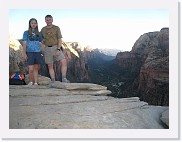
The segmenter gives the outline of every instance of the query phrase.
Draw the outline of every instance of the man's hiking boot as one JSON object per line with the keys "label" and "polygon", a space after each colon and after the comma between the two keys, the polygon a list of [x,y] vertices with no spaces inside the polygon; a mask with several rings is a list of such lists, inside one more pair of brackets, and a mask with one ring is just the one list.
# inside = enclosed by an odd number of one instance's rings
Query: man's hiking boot
{"label": "man's hiking boot", "polygon": [[69,79],[68,81],[67,78],[63,78],[62,81],[64,83],[70,83]]}

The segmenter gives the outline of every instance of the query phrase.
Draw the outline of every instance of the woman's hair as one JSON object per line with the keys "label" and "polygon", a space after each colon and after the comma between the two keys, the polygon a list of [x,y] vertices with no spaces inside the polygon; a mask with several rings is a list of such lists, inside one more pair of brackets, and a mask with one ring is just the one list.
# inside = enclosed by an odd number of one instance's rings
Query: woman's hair
{"label": "woman's hair", "polygon": [[[29,36],[32,36],[32,30],[30,22],[31,24],[31,21],[35,20],[33,21],[36,21],[37,25],[38,23],[36,19],[35,18],[31,18],[29,21],[29,26],[28,30]],[[39,36],[38,24],[37,26],[35,29],[36,37],[40,37]]]}

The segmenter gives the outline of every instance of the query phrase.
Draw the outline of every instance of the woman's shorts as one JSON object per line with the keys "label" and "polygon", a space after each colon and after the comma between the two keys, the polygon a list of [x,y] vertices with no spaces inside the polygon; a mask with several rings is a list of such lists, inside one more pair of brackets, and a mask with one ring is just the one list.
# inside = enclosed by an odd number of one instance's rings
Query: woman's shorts
{"label": "woman's shorts", "polygon": [[56,61],[59,61],[63,59],[64,58],[66,57],[64,55],[61,49],[60,54],[61,55],[57,56],[55,55],[57,50],[57,46],[53,46],[51,47],[45,47],[43,53],[44,53],[45,63],[48,64],[53,64],[55,60]]}
{"label": "woman's shorts", "polygon": [[40,53],[42,52],[26,52],[28,59],[27,58],[27,63],[28,65],[41,64],[45,64],[43,57],[44,56]]}

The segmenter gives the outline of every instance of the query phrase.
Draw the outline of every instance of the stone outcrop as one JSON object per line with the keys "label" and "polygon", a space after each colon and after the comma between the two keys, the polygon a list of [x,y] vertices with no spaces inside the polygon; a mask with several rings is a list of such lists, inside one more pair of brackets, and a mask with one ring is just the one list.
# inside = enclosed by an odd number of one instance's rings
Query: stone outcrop
{"label": "stone outcrop", "polygon": [[88,82],[89,80],[88,70],[88,66],[87,59],[82,51],[76,49],[79,55],[79,58],[75,56],[72,53],[72,59],[69,63],[68,68],[68,78],[69,78],[71,82]]}
{"label": "stone outcrop", "polygon": [[131,74],[133,74],[133,78],[134,82],[133,85],[133,89],[138,91],[138,93],[141,99],[149,103],[149,104],[158,105],[169,105],[169,30],[168,28],[164,28],[158,32],[154,32],[146,33],[140,36],[140,37],[135,43],[130,52],[119,52],[116,58],[116,62],[120,65],[121,70],[127,72]]}
{"label": "stone outcrop", "polygon": [[13,39],[10,35],[9,42],[9,74],[11,74],[15,72],[19,71],[23,73],[26,73],[27,71],[27,69],[26,62],[24,62],[23,57],[23,48],[19,41],[15,39]]}
{"label": "stone outcrop", "polygon": [[[51,84],[35,86],[21,85],[10,85],[9,90],[9,128],[12,129],[163,129],[168,128],[161,117],[161,114],[167,110],[168,110],[168,107],[154,106],[149,106],[147,102],[140,101],[138,97],[126,98],[118,99],[106,95],[112,93],[105,87],[100,85],[88,83],[71,83],[67,84],[56,81],[55,83]],[[165,122],[167,121],[167,117],[165,117]],[[45,80],[48,81],[46,77]]]}

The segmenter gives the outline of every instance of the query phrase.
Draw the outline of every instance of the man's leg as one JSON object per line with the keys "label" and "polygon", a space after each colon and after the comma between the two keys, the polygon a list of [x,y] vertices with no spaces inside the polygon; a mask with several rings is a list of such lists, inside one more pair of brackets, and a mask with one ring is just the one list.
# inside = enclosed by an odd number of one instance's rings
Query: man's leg
{"label": "man's leg", "polygon": [[67,80],[66,76],[67,72],[67,62],[66,58],[63,58],[61,61],[61,68],[62,78],[62,82],[71,83],[69,82],[71,81]]}
{"label": "man's leg", "polygon": [[55,49],[51,47],[46,47],[44,50],[45,63],[48,65],[49,72],[51,79],[51,81],[55,81],[55,74],[53,66],[54,60],[54,56],[55,52],[57,49],[56,47]]}
{"label": "man's leg", "polygon": [[55,75],[53,67],[53,64],[48,64],[49,73],[51,78],[51,81],[55,81]]}
{"label": "man's leg", "polygon": [[62,77],[65,77],[66,79],[67,67],[67,62],[65,58],[64,57],[61,61],[61,69]]}

